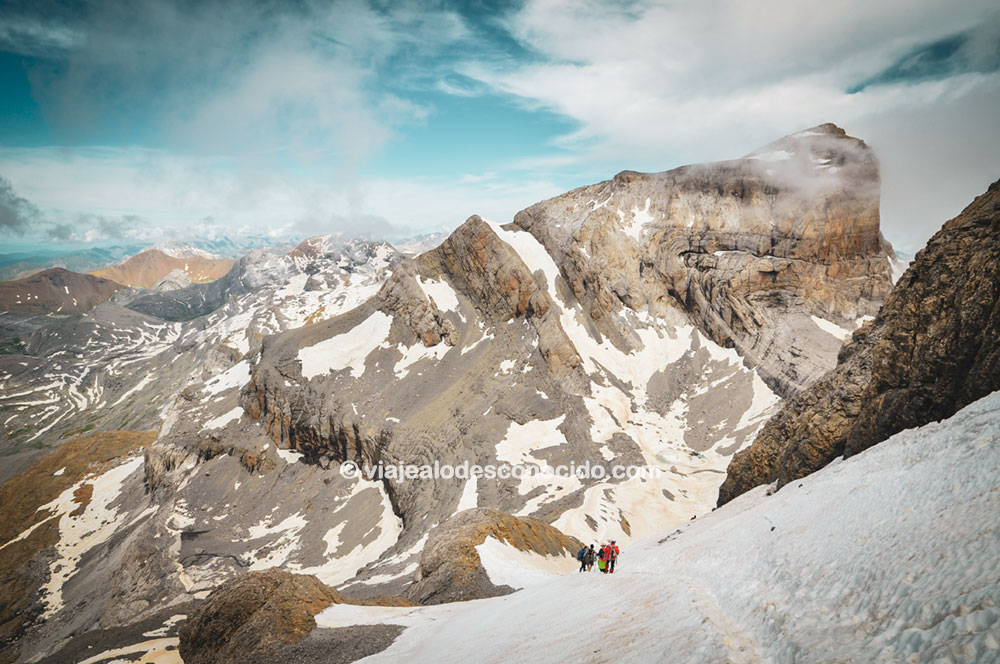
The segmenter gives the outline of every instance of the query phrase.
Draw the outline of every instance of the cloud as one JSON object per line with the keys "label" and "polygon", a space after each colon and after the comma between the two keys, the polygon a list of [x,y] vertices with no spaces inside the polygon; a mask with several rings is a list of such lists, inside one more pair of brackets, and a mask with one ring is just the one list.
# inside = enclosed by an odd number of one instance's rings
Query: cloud
{"label": "cloud", "polygon": [[1000,69],[1000,12],[972,29],[937,40],[929,44],[923,44],[903,56],[883,71],[849,89],[850,93],[859,92],[871,86],[899,83],[910,83],[921,80],[940,79],[971,72],[990,73]]}
{"label": "cloud", "polygon": [[[649,0],[621,3],[592,0],[530,0],[506,18],[507,29],[538,57],[531,61],[510,63],[505,67],[471,60],[460,65],[461,72],[499,92],[515,96],[528,108],[544,109],[575,119],[578,127],[552,141],[564,154],[554,161],[550,154],[519,164],[527,168],[585,169],[594,164],[610,164],[615,169],[660,170],[688,163],[737,157],[783,135],[831,120],[874,144],[887,173],[908,172],[912,199],[927,200],[940,191],[955,196],[1000,175],[1000,131],[985,113],[995,102],[1000,76],[993,64],[997,49],[995,3],[983,0],[950,3],[916,0],[902,8],[896,3],[707,0],[695,3],[665,3]],[[878,85],[861,86],[897,66],[908,56],[953,35],[965,36],[942,75],[902,75]],[[983,150],[993,156],[975,160],[984,171],[962,186],[969,169],[953,169],[960,149],[932,152],[920,131],[928,125],[928,112],[941,143],[977,131]],[[897,206],[901,199],[895,194],[887,198],[882,212],[890,228],[922,243],[945,219],[933,217],[929,205],[924,213]],[[927,167],[918,171],[900,160],[916,158]],[[911,149],[893,152],[900,143],[901,134],[912,142]],[[980,121],[975,127],[959,125],[971,117]],[[948,198],[950,209],[964,203]]]}
{"label": "cloud", "polygon": [[13,0],[4,3],[0,10],[0,50],[25,56],[45,58],[64,58],[73,49],[81,45],[83,41],[83,35],[70,24],[72,12],[67,15],[66,7],[46,0],[39,0],[31,2],[20,2]]}
{"label": "cloud", "polygon": [[229,160],[179,156],[165,151],[131,148],[80,148],[67,152],[58,148],[0,148],[0,169],[58,223],[48,236],[63,241],[100,241],[124,238],[151,242],[189,237],[193,234],[210,239],[242,233],[287,239],[340,231],[351,236],[400,239],[431,230],[455,228],[473,213],[498,221],[510,221],[516,211],[536,201],[562,193],[564,187],[544,179],[511,177],[494,173],[459,176],[370,177],[358,182],[340,183],[315,174],[249,172],[232,168]]}
{"label": "cloud", "polygon": [[39,211],[35,204],[28,200],[19,196],[10,183],[5,177],[0,176],[0,233],[19,235],[23,235],[35,224],[40,220],[41,216]]}
{"label": "cloud", "polygon": [[[216,0],[193,3],[176,0],[106,0],[87,4],[88,10],[75,18],[72,33],[86,38],[71,40],[64,63],[36,65],[31,74],[35,93],[48,116],[78,139],[103,130],[102,123],[115,123],[147,144],[160,141],[187,152],[234,155],[253,167],[329,165],[339,178],[352,175],[364,161],[383,147],[396,128],[423,121],[430,109],[394,93],[386,79],[414,74],[446,49],[472,37],[459,14],[407,3],[385,9],[350,0],[331,2],[299,2]],[[20,18],[21,23],[40,26],[39,31],[58,29],[42,16]]]}

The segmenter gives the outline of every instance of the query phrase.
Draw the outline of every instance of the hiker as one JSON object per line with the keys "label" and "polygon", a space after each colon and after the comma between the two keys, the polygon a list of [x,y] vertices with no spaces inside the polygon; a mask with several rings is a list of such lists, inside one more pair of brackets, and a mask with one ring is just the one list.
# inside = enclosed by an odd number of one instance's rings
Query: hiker
{"label": "hiker", "polygon": [[607,573],[607,545],[605,545],[600,548],[600,552],[598,556],[598,567],[601,573]]}
{"label": "hiker", "polygon": [[615,563],[620,551],[615,542],[616,541],[612,539],[609,544],[605,547],[607,563],[606,565],[608,573],[614,573]]}
{"label": "hiker", "polygon": [[585,556],[586,560],[586,567],[588,572],[592,571],[594,565],[596,560],[597,554],[594,547],[594,544],[590,544],[590,546]]}

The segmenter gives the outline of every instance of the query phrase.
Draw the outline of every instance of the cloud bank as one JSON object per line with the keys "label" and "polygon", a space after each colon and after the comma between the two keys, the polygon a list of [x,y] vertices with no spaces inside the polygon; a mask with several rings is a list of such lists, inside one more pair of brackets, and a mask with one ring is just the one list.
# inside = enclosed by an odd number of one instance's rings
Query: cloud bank
{"label": "cloud bank", "polygon": [[[78,241],[157,228],[161,233],[180,232],[208,216],[237,233],[252,228],[272,234],[340,231],[397,235],[455,226],[472,212],[503,220],[541,198],[630,169],[661,170],[692,162],[738,157],[783,135],[830,120],[869,142],[882,160],[883,229],[896,245],[911,252],[1000,173],[1000,16],[991,0],[856,3],[849,0],[706,0],[684,3],[643,0],[534,0],[495,9],[471,3],[318,1],[284,2],[104,0],[74,5],[13,0],[0,9],[0,48],[29,58],[33,94],[64,145],[0,149],[0,171],[21,196],[53,220],[48,235]],[[463,111],[464,100],[495,100],[565,119],[563,126],[517,157],[498,160],[480,173],[447,166],[477,147],[451,145],[425,161],[421,152],[450,142],[429,140],[407,149],[411,135],[448,136],[438,115],[474,125],[481,136],[492,136],[498,129]],[[8,233],[26,232],[24,223],[4,221]],[[395,165],[402,157],[413,166],[403,173]]]}

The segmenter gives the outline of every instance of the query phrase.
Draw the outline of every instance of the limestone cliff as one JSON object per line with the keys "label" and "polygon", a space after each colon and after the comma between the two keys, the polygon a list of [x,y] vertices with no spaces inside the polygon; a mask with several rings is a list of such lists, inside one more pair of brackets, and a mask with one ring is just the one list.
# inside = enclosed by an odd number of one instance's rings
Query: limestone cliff
{"label": "limestone cliff", "polygon": [[838,366],[816,384],[786,404],[782,410],[767,423],[751,447],[733,457],[719,495],[719,505],[758,485],[777,481],[780,486],[816,470],[842,454],[854,455],[899,431],[948,417],[964,406],[1000,387],[1000,180],[939,231],[917,255],[873,321],[854,334],[853,339],[841,352]]}
{"label": "limestone cliff", "polygon": [[571,291],[584,303],[600,332],[615,340],[621,336],[610,315],[623,307],[658,312],[667,307],[681,305],[701,329],[720,345],[736,348],[750,366],[757,366],[770,387],[787,397],[806,386],[833,366],[839,344],[818,343],[813,316],[853,330],[857,318],[874,314],[892,286],[888,258],[893,253],[879,231],[879,178],[877,160],[868,145],[833,124],[826,124],[783,138],[739,160],[687,166],[662,173],[646,174],[627,171],[606,182],[578,189],[528,208],[515,216],[514,224],[534,234],[558,262]]}

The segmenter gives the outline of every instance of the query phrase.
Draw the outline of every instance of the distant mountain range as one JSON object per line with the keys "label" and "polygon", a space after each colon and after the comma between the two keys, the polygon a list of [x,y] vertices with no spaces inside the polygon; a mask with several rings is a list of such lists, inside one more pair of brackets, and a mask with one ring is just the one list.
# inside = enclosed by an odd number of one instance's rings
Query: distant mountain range
{"label": "distant mountain range", "polygon": [[271,247],[286,251],[295,245],[263,236],[250,235],[236,239],[227,237],[208,240],[196,239],[155,244],[143,243],[131,243],[102,247],[72,247],[0,253],[0,281],[19,279],[49,268],[59,267],[76,272],[90,273],[118,263],[147,250],[157,250],[168,256],[179,258],[199,257],[208,259],[237,258],[252,249]]}

